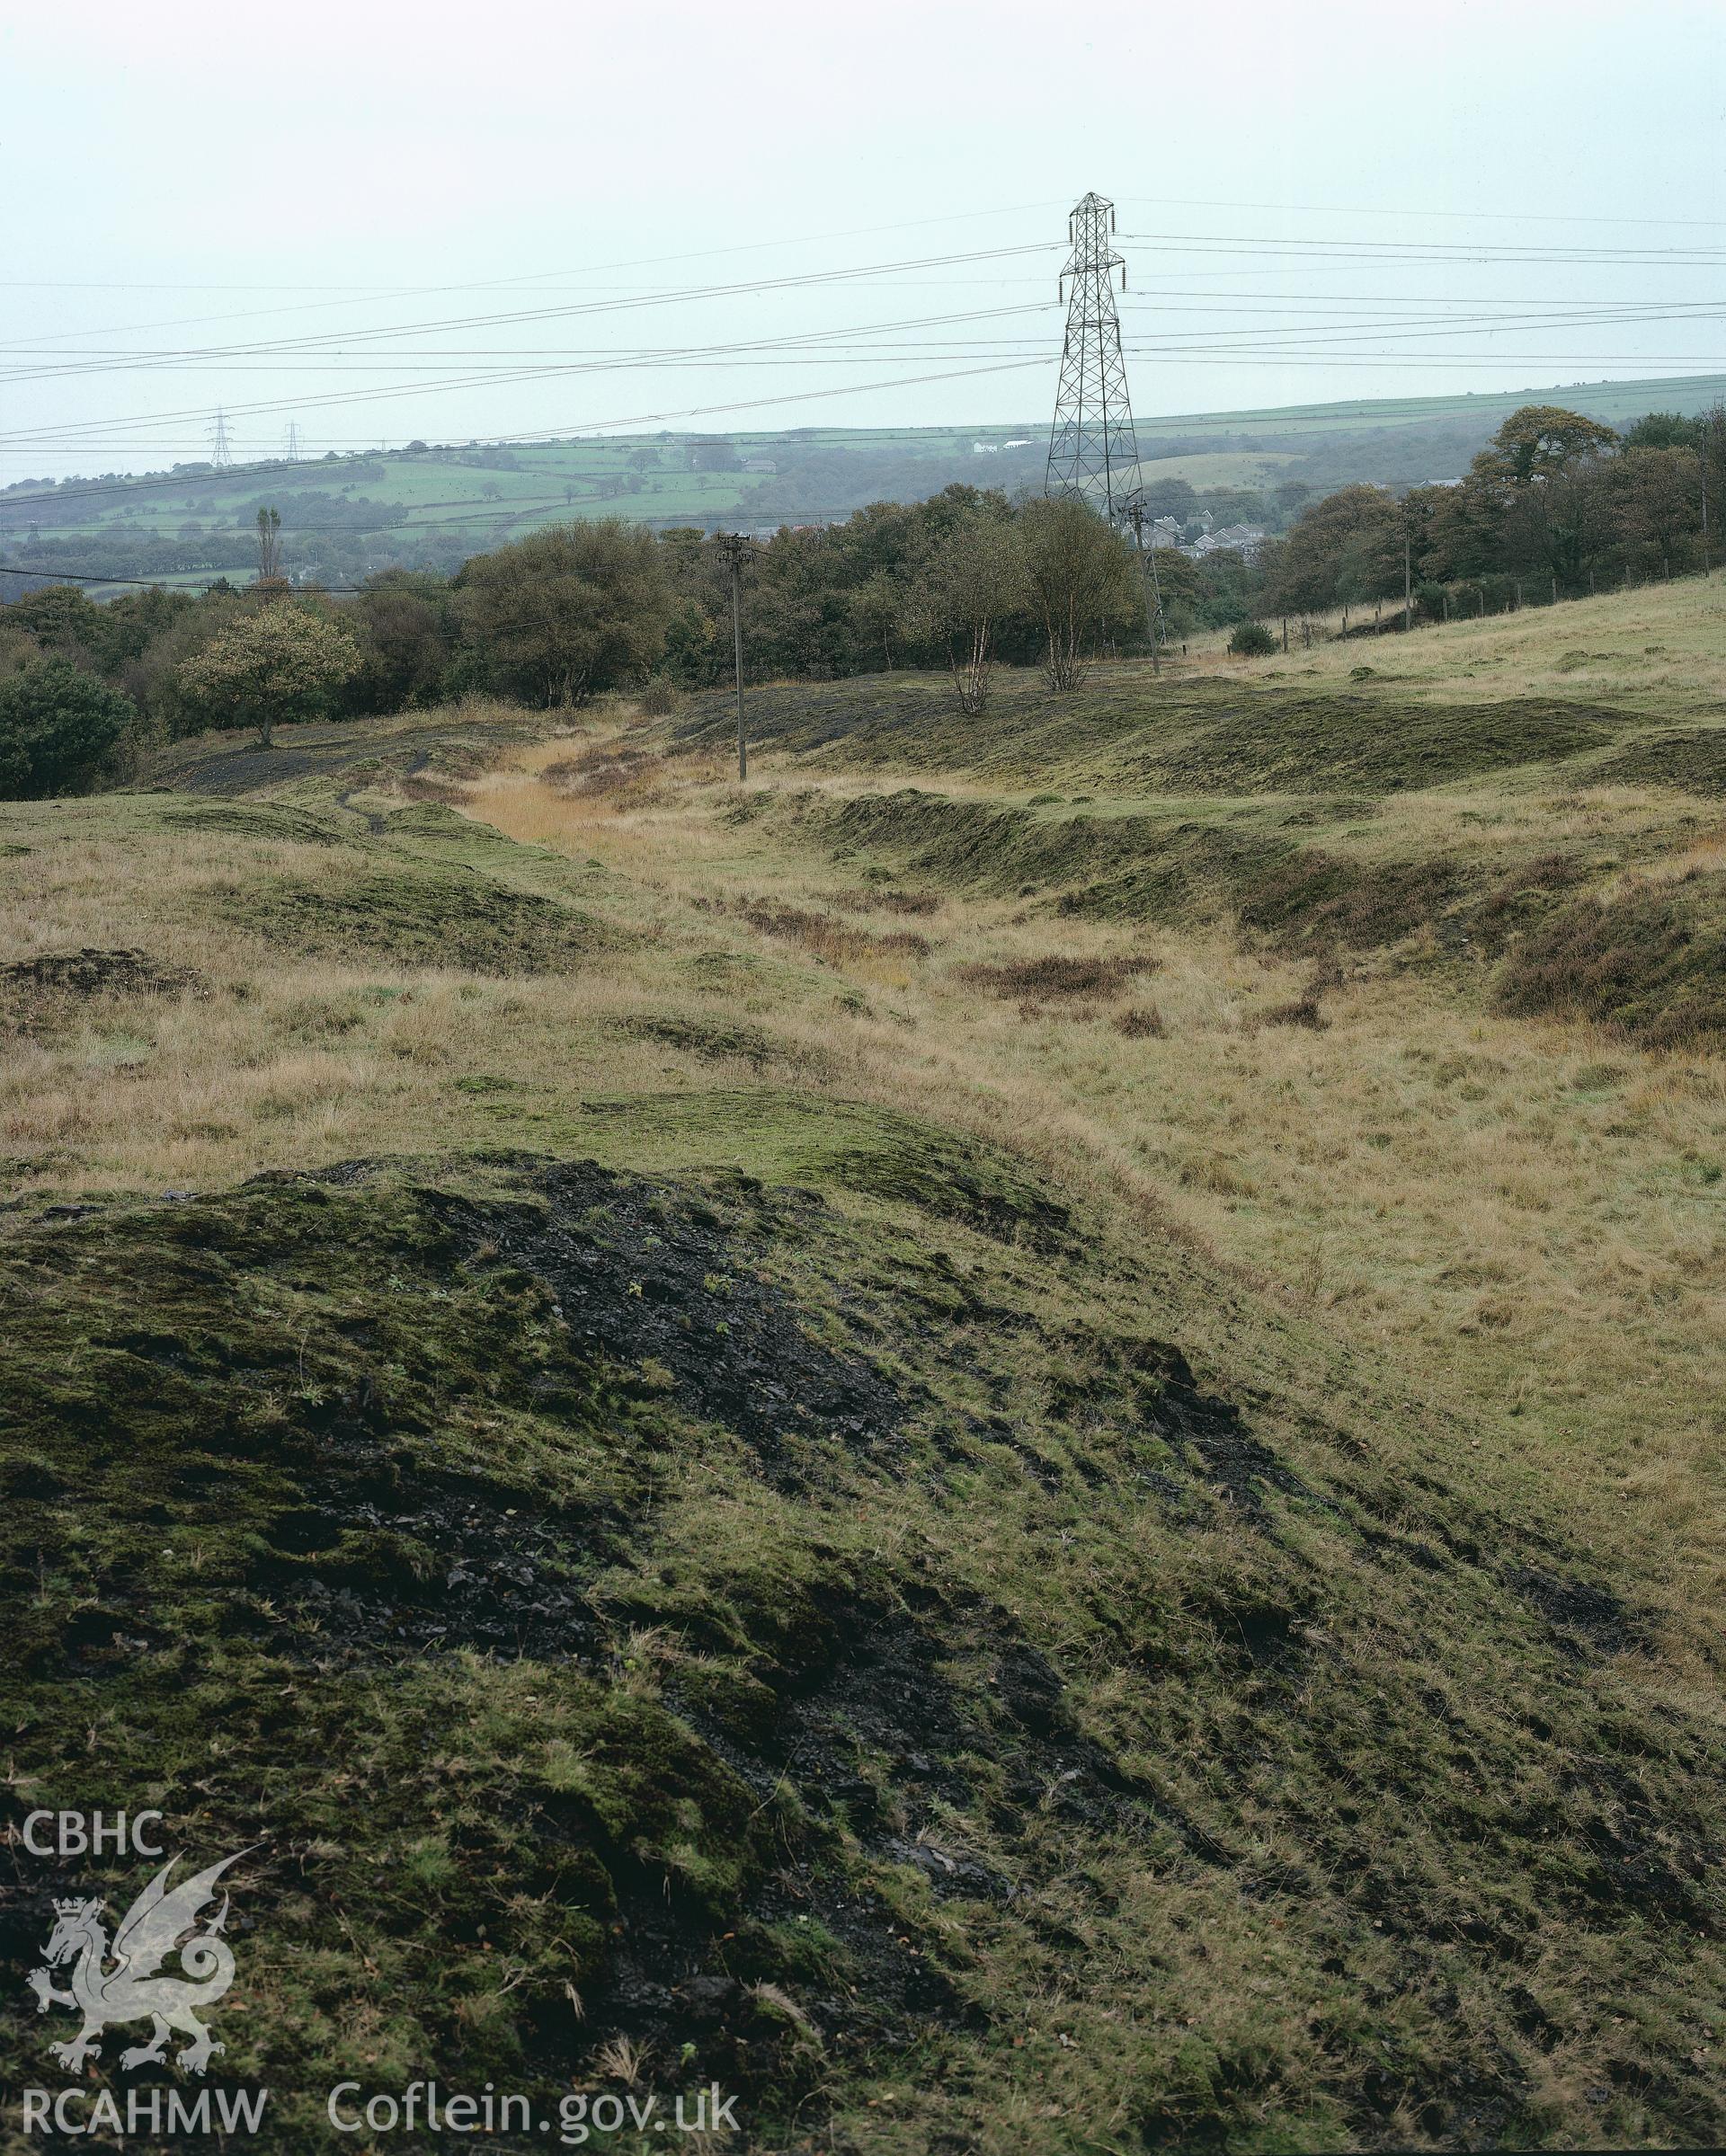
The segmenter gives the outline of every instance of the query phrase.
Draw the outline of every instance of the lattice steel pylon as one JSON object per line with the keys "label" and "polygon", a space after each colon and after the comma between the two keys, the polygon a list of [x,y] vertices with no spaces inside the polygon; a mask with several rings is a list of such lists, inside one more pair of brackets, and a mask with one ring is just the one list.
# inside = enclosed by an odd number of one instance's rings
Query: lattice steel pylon
{"label": "lattice steel pylon", "polygon": [[230,469],[232,463],[232,455],[224,411],[219,406],[215,414],[212,431],[212,449],[211,461],[216,470]]}
{"label": "lattice steel pylon", "polygon": [[1114,275],[1119,269],[1125,288],[1125,260],[1114,251],[1115,213],[1111,201],[1090,191],[1069,215],[1072,253],[1059,283],[1069,307],[1045,479],[1046,495],[1077,495],[1112,521],[1122,516],[1139,484],[1139,461],[1115,298]]}

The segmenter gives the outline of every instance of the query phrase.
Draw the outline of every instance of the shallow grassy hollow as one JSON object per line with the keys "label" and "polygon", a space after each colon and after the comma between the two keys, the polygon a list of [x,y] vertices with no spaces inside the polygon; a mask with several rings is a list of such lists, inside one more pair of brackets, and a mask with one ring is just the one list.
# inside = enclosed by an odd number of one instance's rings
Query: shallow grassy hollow
{"label": "shallow grassy hollow", "polygon": [[[538,741],[513,714],[286,734],[278,766],[234,742],[178,750],[156,790],[0,811],[9,880],[0,1339],[9,1770],[17,1805],[159,1806],[189,1848],[244,1847],[221,2075],[274,2088],[273,2145],[302,2147],[329,2084],[670,2089],[717,2076],[763,2150],[1705,2146],[1722,2128],[1717,1610],[1722,1095],[1705,951],[1720,863],[1705,757],[1668,787],[1634,770],[1668,729],[1635,700],[1457,689],[1471,630],[1407,641],[1451,687],[1099,673],[1072,700],[1010,680],[981,735],[918,679],[770,691],[751,788],[726,780],[720,708],[644,728],[622,707]],[[8,1965],[31,1965],[57,1893],[137,1891],[134,1866],[47,1867],[12,1843],[0,1871]],[[40,2077],[44,2027],[20,1987],[0,2018],[7,2087]]]}

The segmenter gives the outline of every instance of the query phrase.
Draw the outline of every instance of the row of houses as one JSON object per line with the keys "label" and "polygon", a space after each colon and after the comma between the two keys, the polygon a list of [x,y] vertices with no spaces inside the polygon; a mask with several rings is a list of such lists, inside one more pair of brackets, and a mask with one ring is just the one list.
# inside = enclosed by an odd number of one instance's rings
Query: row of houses
{"label": "row of houses", "polygon": [[1146,527],[1147,541],[1152,548],[1172,548],[1197,561],[1223,549],[1239,552],[1248,562],[1253,561],[1268,535],[1265,528],[1241,522],[1212,529],[1208,517],[1202,516],[1197,521],[1201,527],[1195,537],[1188,537],[1191,527],[1183,528],[1174,518],[1164,515]]}

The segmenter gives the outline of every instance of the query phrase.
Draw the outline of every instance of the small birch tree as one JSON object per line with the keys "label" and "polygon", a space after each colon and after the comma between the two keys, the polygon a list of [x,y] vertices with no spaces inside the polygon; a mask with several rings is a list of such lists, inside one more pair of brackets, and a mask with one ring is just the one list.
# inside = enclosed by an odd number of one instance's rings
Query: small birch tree
{"label": "small birch tree", "polygon": [[926,554],[915,572],[913,595],[906,608],[905,628],[913,640],[944,651],[962,712],[974,716],[984,711],[994,660],[993,638],[1000,621],[1023,605],[1027,595],[1025,563],[1017,526],[1002,518],[975,513],[962,517]]}
{"label": "small birch tree", "polygon": [[1087,643],[1113,625],[1128,626],[1137,616],[1139,597],[1132,555],[1119,534],[1081,501],[1071,497],[1051,497],[1028,502],[1019,519],[1030,593],[1043,621],[1047,642],[1046,662],[1049,685],[1059,691],[1073,688],[1081,680]]}

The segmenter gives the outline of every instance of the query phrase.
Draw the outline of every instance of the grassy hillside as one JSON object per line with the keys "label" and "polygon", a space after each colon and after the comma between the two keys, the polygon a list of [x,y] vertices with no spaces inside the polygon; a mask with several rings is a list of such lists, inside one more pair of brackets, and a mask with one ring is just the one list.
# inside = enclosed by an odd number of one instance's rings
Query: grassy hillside
{"label": "grassy hillside", "polygon": [[[730,776],[724,698],[648,724],[620,703],[555,731],[493,706],[178,746],[127,794],[0,809],[6,856],[0,1570],[15,1655],[4,1682],[13,1793],[29,1804],[162,1807],[178,1847],[236,1850],[236,1984],[214,2018],[224,2078],[275,2089],[264,2146],[303,2147],[332,2081],[562,2092],[725,2086],[761,2150],[937,2151],[1706,2146],[1723,2131],[1719,1636],[1726,1025],[1718,588],[1692,585],[1263,662],[1099,670],[1071,697],[1010,677],[982,722],[916,676],[761,691],[749,787]],[[15,1968],[34,1957],[49,1894],[137,1891],[134,1865],[41,1864],[13,1843],[0,1860],[0,1922]],[[0,2012],[7,2086],[42,2077],[42,2027],[19,1988]]]}
{"label": "grassy hillside", "polygon": [[[784,471],[690,469],[691,459],[709,453],[664,439],[379,455],[101,485],[88,492],[0,497],[0,555],[21,562],[78,561],[107,572],[130,566],[130,549],[151,548],[159,557],[159,581],[199,588],[220,572],[239,582],[256,573],[255,511],[262,502],[280,509],[290,565],[342,576],[395,560],[449,565],[556,520],[621,515],[664,525],[776,527],[838,519],[871,499],[922,497],[954,481],[1010,488],[1042,483],[1045,453],[1043,429],[1031,449],[975,451],[974,441],[995,442],[1001,429],[961,438],[942,434],[896,444],[739,439],[733,464],[761,452]],[[1155,476],[1184,478],[1196,488],[1274,486],[1300,459],[1296,452],[1203,449],[1159,461]]]}
{"label": "grassy hillside", "polygon": [[[956,482],[1008,489],[1043,484],[1047,420],[972,429],[819,430],[698,436],[620,436],[541,445],[438,444],[218,471],[196,468],[43,490],[22,482],[0,494],[0,561],[200,586],[221,572],[238,581],[256,573],[254,517],[260,504],[279,509],[289,569],[338,581],[393,563],[444,567],[558,519],[621,514],[661,524],[761,528],[838,519],[873,500],[918,500]],[[1457,475],[1509,412],[1526,402],[1561,403],[1620,426],[1652,409],[1699,412],[1726,393],[1726,377],[1696,377],[1141,419],[1137,433],[1149,480],[1185,479],[1196,489],[1264,489],[1294,479],[1321,492],[1351,481],[1419,483]]]}

